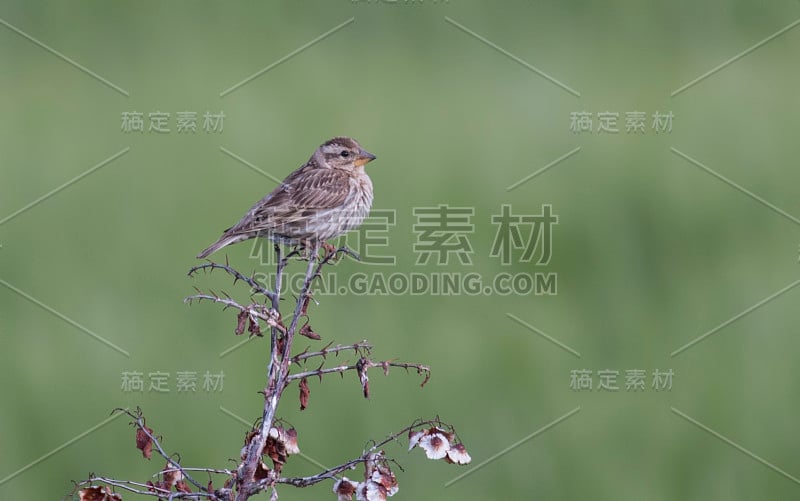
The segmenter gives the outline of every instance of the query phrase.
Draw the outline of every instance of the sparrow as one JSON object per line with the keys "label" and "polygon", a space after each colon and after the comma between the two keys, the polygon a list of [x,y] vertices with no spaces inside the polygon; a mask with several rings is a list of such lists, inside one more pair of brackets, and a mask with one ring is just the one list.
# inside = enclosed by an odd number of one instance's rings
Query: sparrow
{"label": "sparrow", "polygon": [[228,245],[257,237],[265,237],[279,244],[308,246],[321,245],[359,226],[370,211],[373,200],[373,185],[364,167],[377,157],[362,148],[356,140],[348,137],[335,137],[320,145],[307,162],[286,177],[279,186],[252,206],[239,222],[224,231],[221,237],[196,257],[202,259]]}

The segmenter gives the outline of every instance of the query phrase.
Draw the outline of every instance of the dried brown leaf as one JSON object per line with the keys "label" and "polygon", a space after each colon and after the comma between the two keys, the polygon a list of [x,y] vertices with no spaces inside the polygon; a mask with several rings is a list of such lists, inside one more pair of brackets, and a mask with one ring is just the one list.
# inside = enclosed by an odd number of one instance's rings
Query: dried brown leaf
{"label": "dried brown leaf", "polygon": [[237,326],[235,330],[235,335],[240,335],[244,332],[249,316],[247,311],[241,311],[237,316]]}
{"label": "dried brown leaf", "polygon": [[175,488],[177,492],[186,493],[191,493],[192,491],[188,484],[183,480],[181,480],[177,482],[176,481]]}
{"label": "dried brown leaf", "polygon": [[[152,450],[153,444],[151,438],[149,437],[153,435],[153,430],[145,425],[143,429],[137,426],[136,435],[136,446],[142,453],[144,458],[150,459],[152,454]],[[150,436],[147,436],[149,432]]]}
{"label": "dried brown leaf", "polygon": [[263,336],[259,325],[257,319],[254,319],[249,317],[248,332],[249,332],[251,336],[259,336],[259,337]]}
{"label": "dried brown leaf", "polygon": [[305,377],[300,380],[299,387],[300,409],[303,410],[308,406],[308,402],[310,391],[307,380]]}
{"label": "dried brown leaf", "polygon": [[311,328],[310,324],[307,323],[300,329],[299,334],[314,340],[322,340],[321,336],[317,333]]}

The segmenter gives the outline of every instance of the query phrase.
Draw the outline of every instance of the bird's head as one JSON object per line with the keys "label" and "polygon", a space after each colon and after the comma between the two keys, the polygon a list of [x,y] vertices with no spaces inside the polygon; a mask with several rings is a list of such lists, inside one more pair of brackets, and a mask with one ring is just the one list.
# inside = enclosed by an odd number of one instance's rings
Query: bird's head
{"label": "bird's head", "polygon": [[336,137],[322,144],[317,150],[314,155],[314,159],[320,167],[325,168],[341,169],[351,171],[361,168],[376,157],[362,148],[356,140],[346,137]]}

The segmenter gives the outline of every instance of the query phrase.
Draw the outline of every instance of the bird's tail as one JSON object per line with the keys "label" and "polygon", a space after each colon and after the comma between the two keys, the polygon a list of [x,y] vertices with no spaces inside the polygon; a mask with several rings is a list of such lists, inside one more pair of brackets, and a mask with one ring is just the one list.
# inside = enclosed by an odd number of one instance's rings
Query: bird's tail
{"label": "bird's tail", "polygon": [[217,241],[204,250],[199,254],[197,256],[198,259],[203,259],[213,253],[230,244],[244,240],[248,237],[240,234],[238,235],[230,235],[228,236],[224,235]]}

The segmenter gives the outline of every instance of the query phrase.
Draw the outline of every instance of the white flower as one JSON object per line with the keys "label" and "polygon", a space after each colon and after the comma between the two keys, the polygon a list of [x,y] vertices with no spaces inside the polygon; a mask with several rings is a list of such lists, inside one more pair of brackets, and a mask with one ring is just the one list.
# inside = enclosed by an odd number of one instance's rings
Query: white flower
{"label": "white flower", "polygon": [[471,457],[466,450],[463,444],[456,444],[451,446],[446,455],[446,461],[452,463],[463,465],[471,462]]}
{"label": "white flower", "polygon": [[408,437],[409,439],[409,451],[419,444],[420,440],[426,433],[426,431],[422,430],[420,431],[409,431]]}
{"label": "white flower", "polygon": [[297,440],[297,432],[295,428],[291,428],[284,431],[283,436],[285,448],[288,455],[295,454],[299,454],[300,451]]}
{"label": "white flower", "polygon": [[441,459],[445,457],[450,447],[450,443],[447,437],[442,433],[438,431],[428,433],[419,440],[419,446],[424,449],[428,458],[433,459]]}

